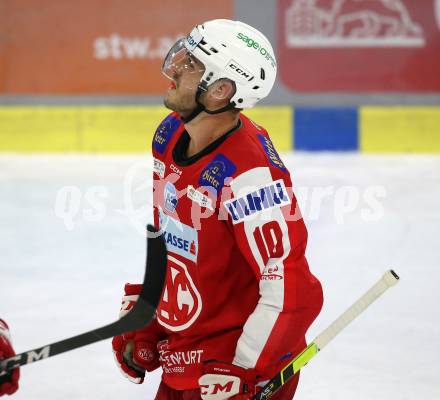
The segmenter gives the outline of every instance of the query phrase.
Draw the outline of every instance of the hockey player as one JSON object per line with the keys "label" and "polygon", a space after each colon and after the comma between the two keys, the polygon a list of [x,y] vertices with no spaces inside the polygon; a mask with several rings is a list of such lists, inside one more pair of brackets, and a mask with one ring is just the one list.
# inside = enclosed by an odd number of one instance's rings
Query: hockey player
{"label": "hockey player", "polygon": [[[6,395],[10,395],[16,392],[18,388],[18,384],[20,373],[19,368],[15,368],[13,371],[7,374],[0,377],[0,396]],[[4,321],[0,319],[0,360],[11,357],[15,355],[11,342],[10,332],[8,326]]]}
{"label": "hockey player", "polygon": [[[163,102],[172,112],[159,126],[153,138],[154,174],[154,223],[161,228],[168,247],[168,268],[166,282],[155,320],[144,329],[114,338],[113,349],[117,363],[126,377],[136,383],[143,382],[145,372],[161,367],[164,373],[155,400],[196,400],[249,399],[292,358],[306,346],[305,333],[323,305],[321,284],[310,272],[305,256],[307,232],[291,187],[290,175],[274,147],[266,130],[242,114],[241,109],[250,108],[269,94],[275,81],[277,66],[273,49],[266,37],[257,30],[242,22],[226,20],[214,20],[195,27],[189,35],[175,43],[164,60],[162,71],[172,81]],[[135,302],[140,289],[139,285],[126,284],[121,313],[128,311]],[[293,397],[298,381],[298,376],[286,384],[272,399],[287,400]]]}

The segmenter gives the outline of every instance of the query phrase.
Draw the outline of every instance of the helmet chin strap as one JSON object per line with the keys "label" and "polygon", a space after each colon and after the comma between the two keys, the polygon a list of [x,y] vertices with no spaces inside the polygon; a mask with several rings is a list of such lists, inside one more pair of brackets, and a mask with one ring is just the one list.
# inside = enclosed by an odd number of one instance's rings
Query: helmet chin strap
{"label": "helmet chin strap", "polygon": [[212,115],[221,113],[235,108],[235,102],[231,102],[225,106],[219,109],[215,110],[208,110],[200,101],[200,95],[207,90],[206,86],[201,83],[198,87],[195,97],[195,100],[197,105],[193,111],[186,117],[180,117],[184,123],[188,123],[198,116],[201,112],[205,112]]}

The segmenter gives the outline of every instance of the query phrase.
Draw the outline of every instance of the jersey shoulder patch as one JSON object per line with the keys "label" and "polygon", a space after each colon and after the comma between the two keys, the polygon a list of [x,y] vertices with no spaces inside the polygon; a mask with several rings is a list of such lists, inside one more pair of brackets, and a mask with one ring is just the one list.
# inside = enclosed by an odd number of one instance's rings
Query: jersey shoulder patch
{"label": "jersey shoulder patch", "polygon": [[265,128],[257,124],[249,118],[242,114],[241,119],[243,123],[247,138],[246,151],[251,154],[252,160],[248,160],[257,166],[262,166],[269,165],[279,169],[284,172],[288,172],[286,168],[274,146]]}
{"label": "jersey shoulder patch", "polygon": [[166,117],[161,123],[156,130],[155,134],[154,134],[152,146],[154,150],[161,154],[163,154],[169,142],[174,134],[178,129],[182,123],[175,113],[172,113]]}
{"label": "jersey shoulder patch", "polygon": [[265,153],[271,165],[283,171],[284,172],[288,171],[287,170],[272,142],[268,137],[262,134],[258,133],[257,132],[257,137],[262,146]]}

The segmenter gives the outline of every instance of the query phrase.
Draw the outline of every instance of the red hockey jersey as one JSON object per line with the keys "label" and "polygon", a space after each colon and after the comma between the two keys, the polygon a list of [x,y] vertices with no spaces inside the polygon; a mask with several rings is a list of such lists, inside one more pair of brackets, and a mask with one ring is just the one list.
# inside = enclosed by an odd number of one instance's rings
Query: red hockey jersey
{"label": "red hockey jersey", "polygon": [[153,139],[154,173],[154,208],[155,224],[163,231],[169,252],[167,278],[155,322],[146,328],[156,335],[165,384],[176,389],[197,388],[203,361],[213,359],[230,362],[246,368],[256,368],[264,378],[270,378],[293,356],[305,347],[305,332],[318,314],[322,305],[322,292],[320,282],[310,273],[305,256],[307,232],[291,188],[290,176],[265,130],[241,114],[238,126],[218,139],[201,152],[190,158],[184,156],[190,138],[177,114],[172,112],[159,126]]}

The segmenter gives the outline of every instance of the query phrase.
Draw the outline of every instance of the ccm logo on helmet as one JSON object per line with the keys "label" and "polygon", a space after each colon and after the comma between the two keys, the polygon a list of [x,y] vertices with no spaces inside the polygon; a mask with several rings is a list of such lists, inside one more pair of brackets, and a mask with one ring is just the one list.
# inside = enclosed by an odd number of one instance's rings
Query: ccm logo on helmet
{"label": "ccm logo on helmet", "polygon": [[254,77],[252,74],[236,62],[234,60],[230,60],[230,61],[228,64],[228,68],[232,69],[235,72],[242,77],[249,81],[251,81]]}

